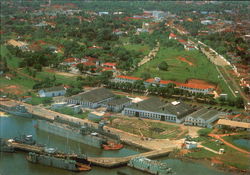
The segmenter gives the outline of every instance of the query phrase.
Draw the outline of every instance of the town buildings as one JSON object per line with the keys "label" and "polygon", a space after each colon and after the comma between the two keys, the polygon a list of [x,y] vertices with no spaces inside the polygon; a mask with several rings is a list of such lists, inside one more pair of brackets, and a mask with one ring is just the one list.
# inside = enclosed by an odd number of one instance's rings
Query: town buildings
{"label": "town buildings", "polygon": [[[154,86],[166,87],[170,84],[174,84],[175,86],[175,88],[177,88],[188,91],[193,93],[197,93],[208,94],[215,90],[215,86],[207,84],[203,84],[198,82],[197,83],[193,82],[181,83],[175,81],[169,80],[162,80],[158,77],[154,77],[156,78],[151,78],[144,81],[144,85],[147,87],[151,85]],[[142,80],[142,78],[134,77],[119,75],[118,77],[117,75],[113,81],[113,82],[120,83],[133,83],[139,80]]]}
{"label": "town buildings", "polygon": [[66,91],[66,88],[62,86],[57,86],[55,87],[47,88],[39,90],[38,93],[40,97],[50,97],[61,96],[65,95]]}
{"label": "town buildings", "polygon": [[164,102],[159,98],[153,97],[146,100],[139,102],[127,107],[125,107],[122,113],[125,115],[138,117],[152,119],[156,120],[167,121],[177,123],[182,123],[184,120],[185,116],[191,113],[194,109],[190,106],[189,105],[182,102],[178,102],[176,101],[169,103]]}
{"label": "town buildings", "polygon": [[80,105],[83,107],[92,108],[97,108],[101,106],[102,106],[103,103],[108,102],[115,98],[115,96],[112,92],[107,89],[103,88],[99,88],[92,90],[81,93],[68,98],[66,101],[71,104],[75,104]]}
{"label": "town buildings", "polygon": [[117,112],[121,112],[124,108],[124,107],[128,106],[132,104],[131,101],[131,99],[124,97],[120,98],[117,98],[107,102],[107,103],[104,104],[105,108],[106,106],[108,111]]}
{"label": "town buildings", "polygon": [[213,122],[219,119],[219,117],[225,115],[225,113],[221,112],[220,112],[216,110],[206,108],[202,108],[192,113],[187,116],[186,116],[184,124],[186,125],[190,125],[204,127],[212,128],[213,124]]}

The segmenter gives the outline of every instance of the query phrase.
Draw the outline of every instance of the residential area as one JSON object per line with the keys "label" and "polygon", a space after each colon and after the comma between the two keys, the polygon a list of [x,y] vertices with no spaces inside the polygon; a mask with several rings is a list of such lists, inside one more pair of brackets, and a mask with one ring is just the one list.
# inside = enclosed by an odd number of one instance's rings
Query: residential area
{"label": "residential area", "polygon": [[[2,10],[1,14],[0,101],[0,127],[9,125],[0,134],[1,139],[9,140],[20,135],[32,135],[46,146],[42,152],[29,151],[28,156],[46,156],[47,161],[41,161],[38,157],[36,163],[50,168],[41,169],[41,174],[47,174],[51,167],[71,170],[66,166],[46,162],[66,160],[56,156],[60,153],[69,156],[80,153],[86,155],[72,159],[79,171],[90,171],[94,174],[105,172],[112,174],[160,173],[160,169],[165,166],[158,162],[154,172],[149,168],[142,169],[145,162],[164,154],[162,162],[167,162],[168,174],[171,169],[181,175],[180,169],[175,170],[172,160],[181,161],[182,167],[188,167],[189,163],[199,166],[199,174],[206,166],[208,174],[249,174],[250,137],[250,88],[249,84],[250,66],[249,57],[250,53],[249,2],[225,1],[169,1],[164,2],[146,1],[142,2],[128,1],[55,1],[51,0],[34,2],[11,0],[1,2]],[[10,156],[6,155],[0,162],[0,175],[8,173],[16,174],[1,162]],[[53,153],[46,152],[47,147],[57,147],[59,152]],[[24,165],[28,175],[37,172],[28,166]],[[31,127],[21,129],[26,121]],[[191,175],[195,171],[191,169],[186,172]],[[142,165],[137,159],[143,157]],[[24,162],[22,155],[19,162]],[[15,128],[11,133],[9,128]],[[109,171],[107,167],[115,168]],[[84,157],[84,161],[78,161]]]}

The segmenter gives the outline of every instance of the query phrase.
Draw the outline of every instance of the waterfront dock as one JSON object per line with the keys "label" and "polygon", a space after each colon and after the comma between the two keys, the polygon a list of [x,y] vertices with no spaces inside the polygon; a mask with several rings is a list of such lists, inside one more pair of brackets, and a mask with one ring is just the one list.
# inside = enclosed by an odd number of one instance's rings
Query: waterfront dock
{"label": "waterfront dock", "polygon": [[166,148],[164,149],[151,151],[134,155],[129,156],[125,157],[89,157],[88,160],[89,161],[94,165],[95,165],[108,168],[118,167],[124,165],[125,165],[132,159],[136,157],[156,158],[158,157],[165,156],[166,156],[173,150],[170,148]]}
{"label": "waterfront dock", "polygon": [[45,148],[34,145],[30,145],[14,142],[9,142],[8,145],[12,147],[16,150],[24,151],[27,152],[31,152],[40,153],[44,151],[44,149]]}
{"label": "waterfront dock", "polygon": [[[123,157],[89,157],[88,160],[94,165],[109,168],[125,165],[129,162],[130,159],[141,156],[149,158],[154,158],[167,155],[176,148],[180,148],[181,141],[177,141],[165,139],[158,139],[142,140],[140,136],[129,133],[113,128],[105,126],[103,129],[111,133],[117,133],[120,137],[120,141],[125,144],[136,147],[142,149],[149,151],[134,155]],[[40,119],[53,121],[56,116],[59,116],[71,122],[82,124],[87,123],[97,128],[99,124],[91,122],[85,119],[81,119],[73,117],[69,115],[62,114],[54,111],[37,106],[33,106],[28,104],[17,101],[14,102],[21,104],[25,106],[29,112]],[[20,145],[12,145],[15,147],[25,151],[37,152],[42,151],[31,146],[23,147],[19,144]],[[5,103],[2,100],[1,103]]]}

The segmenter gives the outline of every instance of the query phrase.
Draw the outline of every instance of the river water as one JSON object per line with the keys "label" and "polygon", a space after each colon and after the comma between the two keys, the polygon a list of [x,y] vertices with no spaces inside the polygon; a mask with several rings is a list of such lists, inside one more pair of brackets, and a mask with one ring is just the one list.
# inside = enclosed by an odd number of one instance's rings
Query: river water
{"label": "river water", "polygon": [[[34,127],[35,120],[33,120],[16,116],[11,116],[7,117],[0,117],[0,138],[12,138],[18,136],[22,134],[32,134],[34,138],[39,143],[48,145],[50,147],[54,147],[61,151],[65,151],[75,153],[82,153],[87,154],[87,156],[117,157],[131,155],[138,153],[142,151],[127,146],[121,150],[117,151],[106,151],[75,142],[70,140],[66,138],[59,137],[36,129]],[[26,153],[19,152],[17,153],[0,153],[0,175],[77,175],[116,175],[118,170],[129,175],[142,175],[146,173],[125,166],[123,167],[113,169],[109,169],[97,167],[92,167],[92,170],[88,172],[84,172],[76,173],[63,170],[38,164],[34,164],[30,163],[25,160]],[[230,173],[222,172],[218,170],[201,163],[185,162],[175,159],[170,159],[166,158],[161,158],[161,161],[167,162],[171,168],[172,168],[176,175],[225,175]]]}

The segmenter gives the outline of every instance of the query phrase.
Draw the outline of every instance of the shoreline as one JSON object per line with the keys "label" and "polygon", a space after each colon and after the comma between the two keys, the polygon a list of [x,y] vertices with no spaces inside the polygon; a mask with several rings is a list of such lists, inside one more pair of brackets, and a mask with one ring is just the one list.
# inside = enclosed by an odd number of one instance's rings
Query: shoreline
{"label": "shoreline", "polygon": [[217,159],[212,160],[214,159],[212,158],[197,158],[189,157],[184,155],[180,155],[178,151],[178,153],[173,152],[171,153],[170,153],[168,157],[171,158],[177,159],[186,162],[190,162],[190,161],[194,163],[200,163],[205,165],[211,168],[228,173],[231,173],[239,175],[246,175],[250,173],[250,170],[242,170],[238,168],[228,165],[226,165],[222,162],[220,161],[216,162],[212,162]]}

